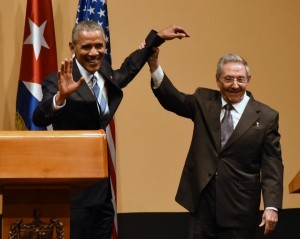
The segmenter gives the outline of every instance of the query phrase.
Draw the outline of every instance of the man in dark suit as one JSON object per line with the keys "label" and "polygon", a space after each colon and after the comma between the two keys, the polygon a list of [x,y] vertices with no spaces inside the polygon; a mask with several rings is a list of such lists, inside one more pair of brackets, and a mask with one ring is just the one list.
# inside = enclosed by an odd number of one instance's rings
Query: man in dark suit
{"label": "man in dark suit", "polygon": [[[158,32],[152,30],[149,34],[146,39],[148,46],[141,50],[137,50],[127,57],[119,70],[113,70],[109,64],[103,59],[105,54],[106,45],[104,32],[100,25],[92,21],[82,21],[73,28],[72,35],[72,42],[69,43],[70,50],[76,56],[72,59],[65,59],[61,64],[60,70],[49,75],[42,81],[43,98],[40,104],[34,112],[33,121],[36,125],[44,127],[51,124],[54,130],[88,130],[105,129],[109,123],[117,109],[122,99],[123,95],[121,88],[125,87],[135,77],[146,62],[151,53],[151,47],[158,47],[166,40],[170,40],[176,38],[180,39],[188,36],[184,29],[177,26],[170,26]],[[111,197],[109,179],[102,181],[71,197],[71,239],[107,239],[111,237],[114,213]],[[101,94],[96,93],[96,87]],[[103,108],[102,106],[103,101],[105,103]]]}
{"label": "man in dark suit", "polygon": [[[176,201],[190,212],[190,218],[189,239],[206,239],[210,238],[227,239],[253,239],[259,222],[259,212],[261,191],[265,208],[260,226],[265,226],[265,235],[269,234],[275,227],[278,220],[278,210],[282,208],[283,186],[283,169],[278,121],[279,117],[278,112],[255,100],[250,92],[246,91],[251,77],[249,67],[243,58],[235,54],[227,54],[219,60],[217,67],[216,82],[220,91],[203,88],[197,88],[194,94],[185,94],[177,90],[163,71],[158,62],[158,49],[154,49],[154,53],[148,61],[152,75],[152,85],[153,91],[159,102],[165,109],[192,120],[194,124],[193,138],[185,163],[176,197]],[[222,129],[226,120],[226,131]],[[225,113],[226,104],[230,109]],[[229,128],[234,130],[229,133]]]}

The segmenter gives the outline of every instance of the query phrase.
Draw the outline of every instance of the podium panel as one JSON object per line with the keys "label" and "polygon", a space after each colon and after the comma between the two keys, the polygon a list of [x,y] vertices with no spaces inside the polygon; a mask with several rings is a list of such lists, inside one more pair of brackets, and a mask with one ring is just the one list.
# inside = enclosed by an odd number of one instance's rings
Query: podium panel
{"label": "podium panel", "polygon": [[70,210],[69,201],[71,191],[81,190],[104,178],[108,178],[107,149],[107,144],[105,132],[101,129],[96,131],[4,131],[0,132],[0,149],[1,153],[0,162],[0,189],[3,196],[2,231],[2,238],[9,238],[9,233],[11,225],[21,219],[27,224],[32,222],[34,218],[33,214],[35,209],[39,209],[41,213],[40,220],[44,223],[48,223],[53,218],[59,219],[64,225],[64,239],[70,238]]}

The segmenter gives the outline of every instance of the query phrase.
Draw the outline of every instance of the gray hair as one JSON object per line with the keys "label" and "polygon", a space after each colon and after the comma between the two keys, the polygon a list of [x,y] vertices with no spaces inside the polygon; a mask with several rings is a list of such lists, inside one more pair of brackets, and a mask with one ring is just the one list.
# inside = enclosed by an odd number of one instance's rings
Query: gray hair
{"label": "gray hair", "polygon": [[75,25],[72,31],[72,43],[75,44],[77,43],[78,39],[78,32],[83,31],[99,31],[103,34],[104,40],[105,38],[105,34],[103,29],[101,25],[96,22],[89,20],[85,20],[87,21],[82,21]]}
{"label": "gray hair", "polygon": [[236,54],[230,53],[220,58],[217,64],[217,67],[216,78],[219,79],[221,75],[224,65],[231,62],[240,63],[244,65],[245,66],[246,74],[247,78],[249,78],[250,74],[250,70],[248,65],[246,61],[240,56]]}

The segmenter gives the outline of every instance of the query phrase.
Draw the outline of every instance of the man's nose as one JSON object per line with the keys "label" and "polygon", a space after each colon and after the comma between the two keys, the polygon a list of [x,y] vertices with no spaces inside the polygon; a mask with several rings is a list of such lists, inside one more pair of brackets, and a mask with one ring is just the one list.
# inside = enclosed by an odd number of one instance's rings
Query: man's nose
{"label": "man's nose", "polygon": [[94,47],[92,47],[90,51],[90,54],[93,55],[98,55],[99,53],[99,51]]}
{"label": "man's nose", "polygon": [[239,85],[237,79],[234,79],[232,83],[232,87],[235,88],[239,88]]}

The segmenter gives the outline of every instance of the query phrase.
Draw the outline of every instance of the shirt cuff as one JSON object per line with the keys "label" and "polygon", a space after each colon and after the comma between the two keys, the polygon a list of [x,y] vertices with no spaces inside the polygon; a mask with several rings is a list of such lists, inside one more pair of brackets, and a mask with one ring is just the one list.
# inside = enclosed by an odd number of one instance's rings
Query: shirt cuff
{"label": "shirt cuff", "polygon": [[273,210],[278,211],[278,209],[274,207],[266,207],[266,209],[270,209]]}
{"label": "shirt cuff", "polygon": [[153,85],[153,89],[157,89],[159,87],[163,80],[164,74],[164,73],[160,65],[159,65],[157,69],[151,74],[152,78]]}
{"label": "shirt cuff", "polygon": [[57,93],[55,96],[54,94],[53,101],[53,107],[52,105],[53,110],[58,110],[62,108],[66,105],[66,99],[63,104],[63,105],[60,106],[56,105],[56,99]]}

